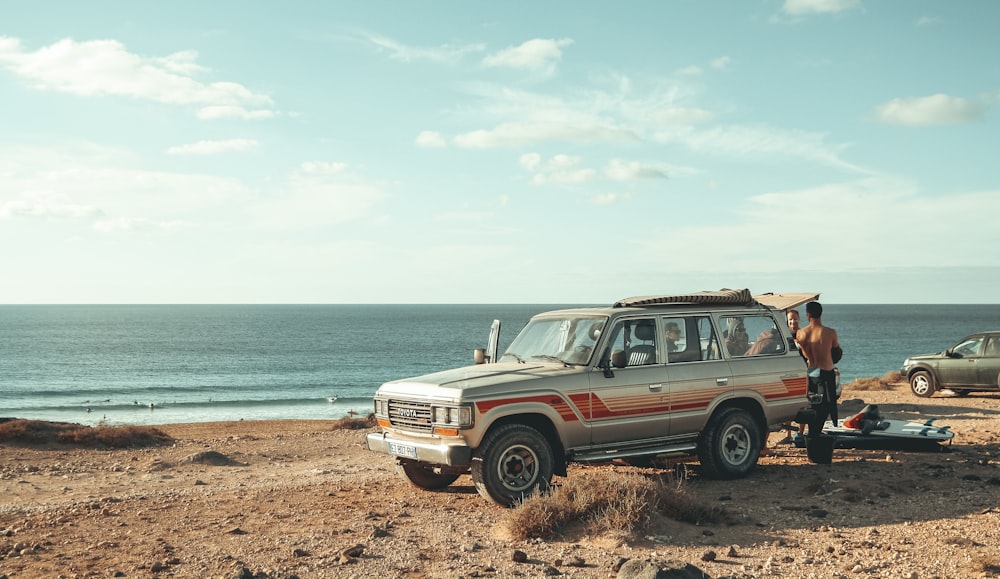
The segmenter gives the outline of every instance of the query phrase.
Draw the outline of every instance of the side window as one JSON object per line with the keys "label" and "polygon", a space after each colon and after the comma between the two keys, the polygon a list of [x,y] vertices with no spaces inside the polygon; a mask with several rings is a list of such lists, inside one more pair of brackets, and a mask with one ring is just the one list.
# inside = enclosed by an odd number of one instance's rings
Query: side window
{"label": "side window", "polygon": [[982,345],[984,338],[980,336],[966,340],[954,347],[952,351],[966,357],[979,355],[982,349]]}
{"label": "side window", "polygon": [[651,319],[632,319],[619,321],[614,327],[608,346],[612,365],[618,368],[648,365],[657,363],[656,329],[655,320]]}
{"label": "side window", "polygon": [[684,318],[665,318],[663,321],[663,331],[665,338],[665,344],[668,355],[685,350],[687,343],[687,330]]}
{"label": "side window", "polygon": [[749,338],[744,320],[746,316],[722,316],[720,320],[725,348],[729,356],[743,356],[749,348]]}
{"label": "side window", "polygon": [[768,355],[784,353],[786,348],[777,325],[773,317],[769,315],[750,315],[746,316],[729,316],[721,318],[723,325],[727,330],[726,344],[729,355],[735,357]]}
{"label": "side window", "polygon": [[662,323],[669,363],[699,361],[704,360],[721,359],[717,337],[713,330],[710,318],[706,316],[692,316],[688,317],[663,318]]}
{"label": "side window", "polygon": [[995,336],[990,338],[987,347],[985,354],[988,357],[1000,357],[1000,337]]}

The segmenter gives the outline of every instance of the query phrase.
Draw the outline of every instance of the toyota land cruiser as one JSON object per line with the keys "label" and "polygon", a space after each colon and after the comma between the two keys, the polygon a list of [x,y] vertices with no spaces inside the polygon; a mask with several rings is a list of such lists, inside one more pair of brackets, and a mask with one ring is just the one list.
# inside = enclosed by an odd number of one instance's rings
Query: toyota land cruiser
{"label": "toyota land cruiser", "polygon": [[[397,470],[416,486],[426,489],[443,489],[468,471],[481,495],[507,507],[550,485],[553,475],[565,476],[567,463],[618,460],[640,463],[664,456],[696,455],[707,475],[722,478],[742,477],[754,468],[770,427],[791,421],[807,404],[807,371],[780,312],[745,289],[629,298],[607,307],[569,309],[540,313],[531,319],[503,353],[476,351],[480,364],[384,383],[374,396],[374,411],[380,430],[366,436],[369,450],[395,456]],[[498,326],[491,335],[494,345]]]}

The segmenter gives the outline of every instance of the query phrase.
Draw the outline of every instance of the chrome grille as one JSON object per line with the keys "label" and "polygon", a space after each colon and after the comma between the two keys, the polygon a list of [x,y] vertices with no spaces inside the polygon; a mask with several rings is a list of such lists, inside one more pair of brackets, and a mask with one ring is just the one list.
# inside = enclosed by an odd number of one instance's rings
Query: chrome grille
{"label": "chrome grille", "polygon": [[395,427],[423,432],[431,432],[431,404],[413,402],[398,400],[389,400],[388,405],[388,414],[390,422]]}

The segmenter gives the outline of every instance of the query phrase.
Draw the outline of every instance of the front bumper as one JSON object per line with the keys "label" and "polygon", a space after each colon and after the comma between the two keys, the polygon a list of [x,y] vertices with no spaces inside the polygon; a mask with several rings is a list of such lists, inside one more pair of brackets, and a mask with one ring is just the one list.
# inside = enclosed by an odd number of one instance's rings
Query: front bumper
{"label": "front bumper", "polygon": [[389,442],[394,443],[415,449],[416,455],[415,460],[426,463],[449,466],[467,466],[471,463],[472,449],[460,441],[455,444],[447,444],[437,441],[431,442],[401,437],[382,432],[375,432],[367,434],[366,441],[370,451],[413,459],[413,457],[395,454],[389,450]]}

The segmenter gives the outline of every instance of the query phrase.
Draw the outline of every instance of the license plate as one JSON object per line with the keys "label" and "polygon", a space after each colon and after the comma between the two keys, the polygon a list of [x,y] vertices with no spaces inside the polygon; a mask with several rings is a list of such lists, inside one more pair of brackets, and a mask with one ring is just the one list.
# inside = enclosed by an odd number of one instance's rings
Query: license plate
{"label": "license plate", "polygon": [[414,446],[392,442],[388,442],[388,449],[390,453],[394,455],[416,459],[417,457],[416,449]]}

